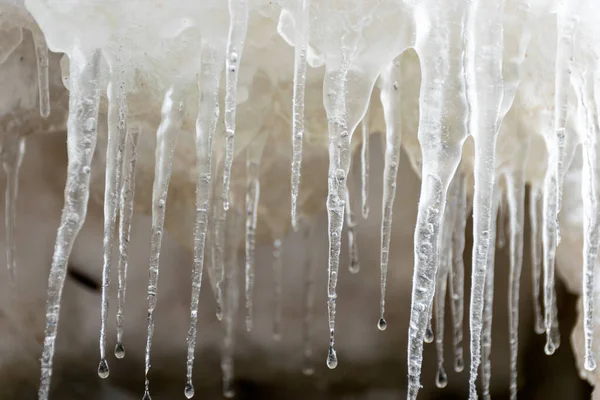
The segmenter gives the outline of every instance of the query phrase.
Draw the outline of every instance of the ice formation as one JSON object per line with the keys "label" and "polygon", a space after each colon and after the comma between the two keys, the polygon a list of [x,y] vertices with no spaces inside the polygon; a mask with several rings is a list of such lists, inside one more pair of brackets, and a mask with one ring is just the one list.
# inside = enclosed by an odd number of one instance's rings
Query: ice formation
{"label": "ice formation", "polygon": [[[0,63],[21,43],[24,28],[32,33],[38,68],[39,115],[50,115],[49,51],[66,54],[63,76],[70,95],[67,126],[69,163],[64,205],[50,272],[39,398],[45,400],[49,394],[62,291],[71,248],[85,220],[96,140],[105,141],[104,227],[99,377],[110,376],[106,350],[113,246],[118,237],[117,359],[124,357],[123,326],[131,220],[134,211],[137,150],[156,137],[154,180],[152,193],[144,399],[150,400],[150,354],[158,296],[159,260],[172,171],[192,175],[196,187],[192,244],[190,327],[187,335],[186,398],[194,397],[193,370],[203,269],[207,270],[225,332],[222,359],[224,397],[233,397],[235,324],[238,307],[238,249],[244,248],[246,330],[253,328],[253,297],[256,245],[273,244],[273,335],[280,338],[282,325],[282,245],[289,228],[304,231],[306,254],[303,301],[303,373],[313,374],[312,328],[314,293],[320,285],[327,290],[329,350],[323,359],[332,370],[340,363],[335,347],[337,291],[344,226],[347,230],[350,273],[359,271],[356,209],[365,220],[369,215],[369,181],[383,179],[380,262],[380,305],[377,327],[386,330],[385,301],[392,218],[401,148],[405,150],[422,181],[414,239],[414,273],[408,341],[408,399],[416,399],[421,385],[424,342],[433,340],[432,316],[438,355],[437,387],[447,385],[443,354],[445,302],[449,291],[454,371],[463,371],[464,261],[466,223],[472,203],[473,243],[469,316],[470,399],[478,398],[476,382],[480,373],[484,398],[489,398],[491,336],[495,246],[509,241],[510,398],[517,398],[518,309],[523,246],[526,184],[530,185],[528,210],[531,225],[535,330],[547,335],[546,353],[552,354],[559,345],[556,313],[555,266],[561,235],[582,235],[581,290],[583,297],[584,368],[595,369],[594,310],[596,256],[600,239],[600,122],[599,5],[594,0],[345,0],[282,0],[271,2],[256,0],[153,1],[5,0],[0,3]],[[318,199],[328,216],[328,282],[314,282],[310,245],[315,245],[308,222],[315,210],[309,198],[316,183],[302,169],[314,148],[328,149],[327,195]],[[2,165],[7,175],[6,204],[7,267],[14,274],[17,182],[26,141],[17,122],[1,136]],[[582,210],[578,230],[559,230],[563,206],[563,182],[577,148],[583,149],[580,172]],[[369,134],[378,130],[385,131],[385,166],[382,178],[369,175]],[[260,209],[262,195],[288,187],[292,205],[285,216]],[[288,182],[260,182],[265,162],[278,156],[290,161]],[[411,100],[402,88],[416,69],[421,75],[417,117],[410,110]],[[360,150],[360,190],[348,179],[352,152]],[[272,135],[287,134],[291,145],[270,155],[265,150]],[[244,161],[245,184],[237,187],[234,170],[238,158]],[[177,139],[193,146],[192,156],[175,154]],[[107,139],[99,137],[99,118],[106,118]],[[405,129],[410,118],[418,119],[418,132]],[[271,234],[269,240],[257,234],[262,223]],[[282,56],[289,44],[294,47],[293,57]]]}

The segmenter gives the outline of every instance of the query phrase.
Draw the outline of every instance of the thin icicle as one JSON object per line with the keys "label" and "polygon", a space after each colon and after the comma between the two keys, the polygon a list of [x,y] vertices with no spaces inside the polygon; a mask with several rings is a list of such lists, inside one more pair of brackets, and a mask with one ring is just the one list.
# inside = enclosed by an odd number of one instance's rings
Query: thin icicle
{"label": "thin icicle", "polygon": [[213,240],[213,252],[212,256],[213,260],[213,268],[215,272],[216,302],[216,311],[215,313],[218,320],[221,321],[223,317],[224,307],[224,293],[223,286],[225,275],[225,231],[226,227],[225,225],[227,216],[225,211],[221,205],[215,203],[213,207],[213,223],[214,227]]}
{"label": "thin icicle", "polygon": [[48,75],[49,65],[48,48],[43,34],[37,30],[32,33],[36,53],[37,67],[38,83],[40,114],[43,118],[49,117],[51,106],[50,106],[49,83]]}
{"label": "thin icicle", "polygon": [[506,225],[507,221],[506,216],[506,209],[507,205],[505,204],[505,200],[503,196],[499,200],[498,210],[496,247],[499,249],[503,249],[506,244]]}
{"label": "thin icicle", "polygon": [[266,132],[262,132],[248,144],[246,155],[246,213],[245,236],[245,281],[246,329],[249,333],[252,329],[253,317],[253,300],[252,302],[254,283],[255,255],[255,240],[257,225],[257,211],[260,195],[260,162],[268,134]]}
{"label": "thin icicle", "polygon": [[172,170],[173,156],[177,139],[184,118],[184,105],[179,90],[172,87],[166,91],[161,112],[161,122],[156,133],[155,172],[152,195],[152,225],[150,245],[148,296],[148,322],[145,361],[145,400],[150,400],[149,387],[150,354],[154,327],[154,312],[157,301],[157,290],[159,271],[159,262],[162,240],[168,190]]}
{"label": "thin icicle", "polygon": [[273,244],[272,257],[273,255],[273,266],[274,288],[274,299],[273,334],[273,338],[277,341],[281,340],[282,303],[283,301],[282,295],[283,277],[282,251],[281,247],[282,243],[280,239],[276,239]]}
{"label": "thin icicle", "polygon": [[384,315],[385,311],[385,296],[391,234],[393,208],[396,190],[397,175],[400,157],[402,135],[401,114],[401,94],[399,90],[400,68],[399,62],[393,62],[386,66],[381,75],[381,101],[384,112],[386,127],[386,145],[384,166],[382,208],[380,264],[380,316],[378,324],[380,328],[386,326]]}
{"label": "thin icicle", "polygon": [[56,241],[49,277],[45,336],[41,364],[41,380],[38,394],[39,400],[47,400],[49,393],[62,292],[67,270],[67,264],[74,242],[85,220],[89,195],[90,172],[92,158],[96,143],[98,110],[100,95],[99,79],[100,73],[101,52],[98,50],[89,55],[84,53],[77,47],[70,56],[70,82],[69,115],[67,124],[68,138],[67,142],[68,154],[67,179],[65,189],[65,199]]}
{"label": "thin icicle", "polygon": [[233,398],[235,394],[234,385],[235,324],[238,307],[239,290],[237,278],[238,258],[238,248],[240,227],[237,214],[233,214],[228,216],[226,223],[226,244],[229,250],[226,253],[225,259],[226,277],[226,301],[224,304],[224,314],[225,331],[221,364],[223,379],[223,396],[226,398]]}
{"label": "thin icicle", "polygon": [[348,234],[348,245],[349,259],[348,264],[349,272],[353,274],[358,273],[360,269],[356,225],[355,215],[351,205],[351,199],[350,201],[351,194],[350,189],[352,185],[349,180],[346,192],[346,223]]}
{"label": "thin icicle", "polygon": [[103,259],[101,301],[101,322],[99,346],[100,350],[100,364],[98,373],[101,378],[108,377],[109,371],[106,359],[106,330],[108,318],[110,279],[116,219],[119,200],[119,186],[121,182],[122,162],[126,136],[126,120],[127,108],[124,75],[124,66],[120,60],[114,60],[110,73],[110,81],[107,88],[108,106],[108,138],[106,154],[105,186],[104,201],[104,216]]}
{"label": "thin icicle", "polygon": [[505,180],[507,188],[510,234],[510,263],[508,307],[509,311],[509,339],[510,361],[510,399],[516,400],[517,396],[517,378],[518,344],[519,312],[519,300],[520,284],[523,254],[525,184],[524,170],[529,148],[529,140],[519,146],[519,151],[515,155],[520,165],[518,165],[514,172],[505,175]]}
{"label": "thin icicle", "polygon": [[115,348],[115,356],[122,359],[126,353],[122,343],[124,319],[124,307],[125,303],[128,263],[129,245],[132,221],[134,209],[135,183],[135,176],[137,157],[137,144],[141,129],[137,126],[128,127],[127,138],[127,143],[123,159],[123,170],[122,174],[123,178],[120,196],[119,225],[119,257],[117,269],[118,273],[118,294],[116,323],[117,337],[117,344]]}
{"label": "thin icicle", "polygon": [[369,190],[369,171],[370,167],[369,152],[369,126],[370,106],[361,122],[361,134],[362,138],[361,153],[361,178],[362,200],[362,215],[364,219],[368,218],[369,212],[368,196]]}
{"label": "thin icicle", "polygon": [[291,214],[292,226],[294,230],[298,230],[297,204],[298,198],[300,180],[302,159],[302,144],[304,132],[304,100],[306,76],[307,49],[309,32],[309,0],[298,0],[298,9],[296,14],[295,23],[294,60],[293,108],[292,117],[292,155],[291,178]]}
{"label": "thin icicle", "polygon": [[450,275],[450,290],[451,308],[453,324],[453,336],[454,370],[460,373],[464,368],[464,360],[462,343],[463,339],[464,297],[464,266],[463,255],[465,244],[465,232],[467,216],[467,197],[465,180],[465,175],[458,171],[455,177],[457,188],[457,194],[456,215],[454,221],[454,226],[452,236],[452,267]]}
{"label": "thin icicle", "polygon": [[226,136],[222,199],[224,209],[228,211],[229,205],[229,199],[230,177],[234,154],[234,140],[236,124],[237,92],[239,69],[247,31],[248,15],[248,0],[228,0],[230,21],[226,54],[226,75],[225,104],[225,124]]}
{"label": "thin icicle", "polygon": [[9,281],[15,283],[16,269],[16,222],[19,173],[25,151],[25,138],[19,134],[14,132],[7,132],[5,135],[2,145],[2,150],[1,154],[2,166],[6,175],[5,200],[5,229],[6,251],[6,261],[9,274]]}
{"label": "thin icicle", "polygon": [[434,334],[432,324],[433,311],[432,313],[433,306],[429,306],[427,312],[428,316],[428,320],[427,325],[424,336],[424,342],[428,344],[433,342],[434,340]]}
{"label": "thin icicle", "polygon": [[306,248],[304,268],[305,270],[303,312],[303,364],[302,371],[304,375],[309,376],[314,373],[312,342],[312,330],[314,302],[314,264],[311,257],[312,253],[309,249],[311,248],[311,241],[313,233],[313,226],[307,224],[304,229],[303,238],[304,244]]}
{"label": "thin icicle", "polygon": [[213,140],[219,115],[219,93],[222,68],[220,53],[214,45],[207,41],[202,43],[201,65],[198,81],[200,94],[196,124],[196,194],[194,236],[194,258],[192,276],[192,287],[190,311],[190,324],[187,339],[186,382],[184,393],[188,399],[194,396],[194,388],[192,378],[197,331],[198,309],[203,274],[205,249],[208,226],[208,220],[212,195],[212,156]]}
{"label": "thin icicle", "polygon": [[[492,345],[492,326],[493,308],[494,286],[495,247],[496,246],[490,246],[486,267],[487,269],[485,278],[484,295],[483,293],[484,301],[481,338],[481,381],[483,400],[490,400],[491,366],[491,362],[490,358]],[[497,222],[500,218],[499,213],[499,203],[502,195],[499,191],[499,186],[496,186],[492,209],[492,214],[494,217],[491,222],[490,239],[491,243],[494,243],[497,230]]]}
{"label": "thin icicle", "polygon": [[542,269],[542,265],[540,255],[542,251],[542,245],[540,232],[538,228],[541,215],[540,210],[541,190],[537,187],[530,187],[529,202],[529,218],[531,233],[531,257],[532,279],[532,289],[534,316],[534,331],[538,334],[544,333],[544,325],[540,300],[541,273]]}
{"label": "thin icicle", "polygon": [[582,73],[577,86],[578,107],[583,130],[581,134],[583,159],[581,196],[583,200],[583,230],[584,234],[583,253],[583,300],[585,349],[584,366],[586,370],[591,371],[597,368],[593,350],[594,322],[595,265],[600,241],[600,184],[600,167],[598,161],[598,156],[600,152],[600,131],[598,109],[598,103],[595,95],[594,84],[597,78],[596,71],[589,70]]}

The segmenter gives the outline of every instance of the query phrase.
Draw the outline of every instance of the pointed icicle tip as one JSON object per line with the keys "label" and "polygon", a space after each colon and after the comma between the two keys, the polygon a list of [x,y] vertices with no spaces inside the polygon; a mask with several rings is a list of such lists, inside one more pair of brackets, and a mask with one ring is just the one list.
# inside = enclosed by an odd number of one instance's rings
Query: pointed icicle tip
{"label": "pointed icicle tip", "polygon": [[381,317],[378,322],[377,326],[380,331],[385,331],[387,327],[387,323],[385,319],[386,318]]}
{"label": "pointed icicle tip", "polygon": [[327,367],[330,369],[334,369],[337,367],[338,361],[337,357],[336,352],[333,346],[330,346],[329,348],[327,360]]}
{"label": "pointed icicle tip", "polygon": [[184,393],[187,399],[191,399],[194,396],[195,392],[193,385],[191,383],[187,383],[185,387]]}
{"label": "pointed icicle tip", "polygon": [[120,343],[118,343],[115,347],[114,353],[116,358],[119,359],[123,359],[125,355],[125,351],[124,346]]}
{"label": "pointed icicle tip", "polygon": [[99,364],[98,371],[98,376],[103,379],[106,379],[109,375],[109,368],[106,359],[102,359]]}

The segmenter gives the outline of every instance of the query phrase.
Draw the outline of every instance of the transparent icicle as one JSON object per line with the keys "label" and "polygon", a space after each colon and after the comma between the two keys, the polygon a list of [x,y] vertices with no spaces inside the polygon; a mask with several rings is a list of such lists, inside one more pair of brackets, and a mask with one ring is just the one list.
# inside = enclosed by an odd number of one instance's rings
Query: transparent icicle
{"label": "transparent icicle", "polygon": [[312,331],[314,300],[314,264],[311,257],[312,252],[308,251],[311,247],[311,243],[313,232],[311,222],[305,226],[303,234],[304,244],[306,248],[305,255],[305,261],[304,266],[305,270],[303,311],[303,364],[302,371],[304,375],[309,376],[314,373],[312,342]]}
{"label": "transparent icicle", "polygon": [[504,175],[507,188],[508,206],[509,215],[510,263],[508,303],[509,315],[509,340],[510,362],[510,399],[517,400],[517,373],[518,351],[519,305],[520,282],[523,258],[524,220],[525,185],[524,170],[529,148],[529,140],[525,143],[520,143],[519,150],[515,155],[518,163],[514,171]]}
{"label": "transparent icicle", "polygon": [[428,315],[428,320],[427,325],[424,336],[424,342],[428,344],[433,342],[434,340],[434,333],[432,325],[433,309],[432,304],[428,309],[427,311]]}
{"label": "transparent icicle", "polygon": [[429,312],[432,304],[439,261],[439,249],[442,220],[444,213],[447,190],[460,162],[463,143],[467,136],[466,121],[467,110],[464,98],[461,34],[464,29],[455,21],[463,19],[464,10],[460,3],[450,3],[439,0],[430,0],[418,4],[420,19],[437,29],[417,30],[417,42],[422,74],[419,103],[419,123],[418,136],[422,157],[422,179],[414,239],[414,267],[411,300],[411,311],[408,334],[408,381],[407,400],[416,400],[421,385],[420,380],[425,332],[430,316]]}
{"label": "transparent icicle", "polygon": [[594,326],[595,278],[595,267],[600,239],[600,166],[597,158],[600,153],[600,131],[598,109],[599,104],[596,98],[594,87],[597,76],[594,70],[588,70],[581,73],[577,90],[579,118],[582,123],[582,130],[581,135],[583,160],[581,193],[583,201],[583,230],[584,234],[583,253],[583,312],[585,349],[584,366],[586,370],[591,371],[596,368],[593,346]]}
{"label": "transparent icicle", "polygon": [[6,175],[5,200],[5,219],[6,261],[9,274],[9,281],[14,283],[16,274],[16,223],[17,209],[18,187],[19,174],[25,151],[25,138],[18,133],[14,132],[7,132],[4,137],[1,156],[2,166]]}
{"label": "transparent icicle", "polygon": [[[492,326],[493,308],[494,286],[495,247],[495,246],[490,246],[486,268],[487,268],[483,295],[484,301],[482,325],[481,338],[481,381],[483,400],[491,400],[490,394],[491,372],[491,362],[490,358],[492,345]],[[499,186],[496,186],[492,208],[492,214],[494,217],[491,222],[490,231],[490,241],[494,244],[497,230],[497,222],[500,218],[499,213],[499,204],[501,195]]]}
{"label": "transparent icicle", "polygon": [[225,257],[226,281],[226,300],[224,304],[224,315],[225,331],[221,364],[223,380],[223,396],[226,398],[233,398],[235,394],[234,387],[234,367],[235,323],[237,314],[239,293],[237,267],[238,269],[238,244],[240,239],[239,234],[242,230],[240,224],[238,224],[239,218],[238,214],[233,213],[227,217],[226,226],[226,239],[225,244],[229,249],[226,253]]}
{"label": "transparent icicle", "polygon": [[481,359],[481,341],[484,305],[484,296],[487,268],[490,259],[489,254],[495,243],[490,240],[492,220],[497,216],[491,212],[494,194],[496,159],[496,142],[500,122],[499,113],[503,96],[502,62],[503,58],[503,12],[504,2],[473,1],[469,4],[464,35],[465,45],[465,68],[466,98],[469,109],[469,131],[475,141],[474,170],[473,230],[473,240],[470,309],[470,347],[471,353],[469,399],[473,400],[477,398],[476,380]]}
{"label": "transparent icicle", "polygon": [[67,179],[65,189],[65,199],[56,241],[49,277],[45,336],[41,364],[41,380],[38,395],[39,400],[48,400],[59,315],[61,297],[67,270],[67,264],[75,240],[85,220],[89,195],[90,172],[92,159],[96,143],[98,110],[100,95],[99,78],[102,53],[98,50],[89,54],[76,47],[70,56],[70,82],[69,113],[67,125],[68,139],[67,143],[68,153]]}
{"label": "transparent icicle", "polygon": [[225,235],[227,214],[221,205],[215,203],[213,207],[213,223],[214,227],[213,240],[213,268],[215,272],[216,304],[216,311],[215,313],[218,320],[221,321],[223,317],[224,307],[224,293],[223,286],[225,275],[225,243],[226,239]]}
{"label": "transparent icicle", "polygon": [[260,162],[262,155],[268,136],[267,132],[262,132],[248,144],[246,152],[246,213],[245,236],[245,294],[246,316],[246,329],[249,333],[252,329],[253,319],[253,297],[255,261],[255,240],[257,225],[257,211],[260,195]]}
{"label": "transparent icicle", "polygon": [[108,104],[108,139],[106,153],[105,188],[104,199],[103,265],[102,274],[101,307],[101,322],[99,346],[100,350],[100,362],[98,373],[101,378],[108,378],[109,371],[106,356],[106,333],[108,318],[110,281],[115,229],[119,199],[119,191],[121,183],[122,162],[127,133],[126,126],[126,118],[127,110],[124,74],[125,70],[121,60],[114,60],[111,66],[110,78],[107,90]]}
{"label": "transparent icicle", "polygon": [[117,337],[117,343],[115,349],[115,356],[118,358],[123,358],[125,354],[125,350],[123,346],[124,306],[125,304],[128,263],[129,245],[132,221],[134,210],[135,182],[135,176],[137,157],[137,144],[141,129],[137,126],[128,127],[126,148],[123,157],[122,183],[120,195],[119,226],[119,256],[117,269],[118,273],[118,294],[116,323]]}
{"label": "transparent icicle", "polygon": [[234,154],[234,141],[236,126],[237,92],[240,62],[247,32],[248,16],[248,0],[228,0],[230,21],[226,53],[226,70],[225,109],[224,117],[226,137],[222,195],[223,208],[228,211],[229,205],[229,199],[230,177]]}
{"label": "transparent icicle", "polygon": [[385,311],[385,296],[391,234],[393,208],[396,190],[397,175],[400,158],[402,136],[401,113],[401,94],[399,88],[399,81],[401,77],[400,62],[393,62],[385,67],[380,77],[381,81],[381,101],[384,113],[386,128],[386,145],[383,180],[382,215],[381,227],[380,278],[380,315],[378,326],[386,326],[384,315]]}
{"label": "transparent icicle", "polygon": [[538,228],[541,215],[540,210],[541,190],[537,187],[532,186],[530,190],[529,199],[529,218],[531,233],[531,257],[532,279],[532,290],[534,318],[534,331],[538,334],[544,333],[544,325],[540,299],[542,264],[541,260],[542,246],[540,231]]}
{"label": "transparent icicle", "polygon": [[35,29],[32,33],[36,54],[37,65],[38,85],[40,109],[40,115],[45,118],[49,116],[50,112],[50,108],[49,81],[48,77],[49,63],[48,48],[43,34],[39,31]]}
{"label": "transparent icicle", "polygon": [[464,360],[462,343],[463,339],[464,297],[464,264],[463,255],[465,244],[465,234],[467,215],[467,196],[465,180],[465,175],[459,171],[455,176],[457,195],[456,212],[452,237],[452,266],[450,274],[450,289],[451,309],[453,325],[453,336],[454,370],[460,373],[464,368]]}
{"label": "transparent icicle", "polygon": [[184,118],[184,105],[181,99],[182,95],[177,88],[170,87],[165,94],[161,111],[161,122],[157,130],[156,139],[155,166],[155,172],[152,195],[152,224],[150,246],[148,296],[148,319],[145,361],[145,389],[144,400],[150,400],[149,387],[150,353],[154,328],[154,312],[157,301],[157,290],[159,271],[159,262],[162,240],[168,190],[172,170],[173,156],[177,139]]}
{"label": "transparent icicle", "polygon": [[350,273],[355,274],[359,272],[360,268],[356,227],[355,213],[354,212],[351,205],[351,188],[353,188],[352,181],[348,179],[348,183],[346,191],[346,223],[348,234],[348,248],[349,256],[348,267]]}
{"label": "transparent icicle", "polygon": [[370,106],[360,124],[361,128],[362,143],[361,146],[361,177],[362,211],[362,216],[364,219],[368,218],[369,212],[368,191],[369,193],[369,172],[370,168],[369,151],[369,126]]}
{"label": "transparent icicle", "polygon": [[293,105],[292,120],[292,155],[291,178],[291,216],[292,226],[294,230],[298,230],[297,206],[302,162],[302,145],[304,133],[304,110],[305,102],[304,98],[305,92],[307,54],[307,50],[309,31],[309,0],[298,0],[298,7],[295,19],[294,63]]}
{"label": "transparent icicle", "polygon": [[219,115],[219,98],[220,80],[222,69],[222,57],[216,46],[209,41],[204,41],[202,45],[201,62],[198,84],[200,93],[196,123],[196,135],[195,139],[196,153],[196,203],[194,233],[194,256],[192,276],[192,286],[190,312],[190,324],[187,337],[186,383],[184,391],[185,396],[189,399],[194,396],[194,388],[192,379],[196,340],[197,334],[198,310],[204,264],[204,257],[212,194],[212,156],[213,140]]}
{"label": "transparent icicle", "polygon": [[272,257],[273,255],[273,266],[274,288],[274,305],[273,328],[273,336],[274,340],[279,341],[281,338],[282,306],[283,299],[282,297],[283,275],[282,252],[282,248],[281,250],[282,243],[280,239],[276,239],[273,244]]}

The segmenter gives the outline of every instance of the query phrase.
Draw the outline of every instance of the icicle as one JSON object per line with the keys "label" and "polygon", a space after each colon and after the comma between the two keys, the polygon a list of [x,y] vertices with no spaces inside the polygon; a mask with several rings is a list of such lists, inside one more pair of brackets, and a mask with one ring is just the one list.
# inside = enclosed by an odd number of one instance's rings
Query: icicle
{"label": "icicle", "polygon": [[497,226],[497,232],[496,247],[499,249],[504,249],[506,242],[506,206],[504,196],[499,199],[498,211]]}
{"label": "icicle", "polygon": [[255,255],[255,239],[257,224],[257,210],[260,194],[260,184],[259,180],[260,172],[260,162],[268,134],[263,131],[258,137],[254,138],[247,148],[246,159],[246,198],[245,253],[245,283],[246,319],[246,329],[249,333],[252,329],[253,315],[253,305],[252,299],[254,283]]}
{"label": "icicle", "polygon": [[40,115],[44,118],[48,117],[50,113],[50,105],[49,86],[48,71],[49,67],[48,48],[43,33],[37,30],[32,33],[36,53],[39,97],[40,109]]}
{"label": "icicle", "polygon": [[140,133],[140,128],[136,126],[129,128],[127,134],[127,144],[123,158],[123,169],[122,174],[123,178],[120,196],[119,225],[119,257],[117,270],[118,272],[118,298],[116,323],[117,335],[117,344],[115,348],[115,356],[120,359],[124,357],[125,351],[122,343],[124,319],[124,308],[126,292],[126,288],[128,264],[128,248],[130,239],[131,227],[134,209],[135,183],[135,174],[137,158],[137,144]]}
{"label": "icicle", "polygon": [[272,252],[273,258],[274,293],[274,306],[273,329],[273,336],[274,340],[279,341],[281,338],[282,303],[283,301],[282,295],[283,277],[282,253],[281,247],[282,243],[280,239],[276,239],[273,244],[273,248]]}
{"label": "icicle", "polygon": [[450,274],[450,290],[451,308],[453,324],[453,336],[454,370],[460,373],[464,368],[464,363],[462,342],[463,338],[464,296],[464,266],[463,255],[465,244],[465,231],[467,216],[467,197],[465,180],[465,175],[459,171],[455,176],[457,195],[456,212],[452,234],[452,266]]}
{"label": "icicle", "polygon": [[298,9],[296,14],[295,23],[294,60],[293,112],[292,115],[292,146],[293,148],[291,174],[291,214],[292,226],[294,230],[298,230],[297,213],[297,204],[300,180],[302,157],[302,144],[304,132],[304,100],[306,76],[307,49],[309,32],[309,0],[298,0]]}
{"label": "icicle", "polygon": [[68,156],[67,179],[65,189],[65,200],[61,217],[61,223],[58,230],[49,278],[45,336],[41,364],[41,380],[38,395],[40,400],[48,400],[60,306],[60,302],[70,254],[75,240],[85,220],[89,195],[89,187],[91,162],[96,143],[96,133],[100,92],[99,84],[101,53],[99,49],[91,54],[84,54],[81,49],[75,48],[70,57],[70,84],[69,115],[67,124],[68,136]]}
{"label": "icicle", "polygon": [[234,353],[235,323],[238,307],[238,298],[239,296],[237,278],[239,233],[241,230],[238,221],[238,215],[234,213],[228,216],[226,223],[226,244],[230,250],[226,252],[226,259],[225,263],[226,273],[226,301],[224,304],[224,312],[225,332],[221,365],[223,377],[223,396],[226,398],[233,398],[235,394],[234,389]]}
{"label": "icicle", "polygon": [[[490,400],[491,362],[490,357],[492,345],[492,326],[493,308],[494,286],[495,246],[490,246],[486,265],[487,271],[486,271],[484,291],[483,295],[484,301],[481,338],[481,383],[484,400]],[[494,243],[497,230],[497,224],[499,209],[499,203],[502,196],[499,186],[496,186],[492,209],[492,214],[494,217],[491,222],[490,231],[490,242]]]}
{"label": "icicle", "polygon": [[213,268],[215,272],[216,300],[216,316],[219,321],[221,321],[223,317],[224,302],[223,289],[223,283],[225,276],[225,225],[227,216],[225,211],[222,206],[218,204],[214,204],[213,209],[214,238],[213,241]]}
{"label": "icicle", "polygon": [[25,150],[25,138],[19,134],[14,132],[7,132],[5,135],[2,145],[1,159],[3,168],[6,174],[5,201],[5,221],[6,261],[9,274],[9,281],[15,283],[16,265],[16,221],[19,173]]}
{"label": "icicle", "polygon": [[380,77],[381,81],[381,101],[384,112],[386,127],[386,145],[384,166],[382,208],[380,267],[381,271],[380,290],[380,317],[378,326],[385,326],[385,296],[391,234],[393,208],[396,190],[396,182],[400,156],[402,135],[401,114],[401,95],[399,90],[400,68],[399,62],[392,62],[385,68]]}
{"label": "icicle", "polygon": [[471,352],[469,400],[477,399],[476,381],[481,357],[481,340],[484,304],[484,295],[487,266],[490,258],[489,254],[494,245],[490,238],[492,221],[496,216],[491,213],[494,194],[496,160],[496,141],[500,125],[499,113],[503,95],[502,61],[503,57],[503,28],[502,23],[504,2],[473,1],[469,5],[467,13],[465,30],[463,38],[465,42],[465,72],[466,98],[469,109],[469,132],[475,141],[474,170],[473,231],[473,242],[470,308],[470,348]]}
{"label": "icicle", "polygon": [[348,232],[348,242],[349,260],[348,264],[349,272],[353,274],[358,273],[360,269],[358,249],[358,244],[356,232],[356,224],[355,215],[351,206],[350,197],[350,187],[353,186],[349,180],[346,190],[346,203],[345,201],[346,209],[346,224]]}
{"label": "icicle", "polygon": [[532,284],[533,288],[532,292],[534,307],[534,331],[538,334],[544,333],[544,325],[541,307],[540,298],[541,272],[542,265],[540,256],[542,248],[541,241],[541,237],[538,226],[540,220],[539,205],[541,197],[541,192],[539,188],[531,186],[529,197],[529,213],[531,232],[531,252]]}
{"label": "icicle", "polygon": [[304,375],[309,376],[314,373],[313,361],[312,338],[312,325],[314,302],[314,264],[311,257],[312,252],[308,251],[311,245],[311,240],[313,233],[313,227],[308,223],[304,229],[303,237],[304,243],[306,247],[304,269],[305,267],[303,314],[303,364],[302,371]]}
{"label": "icicle", "polygon": [[369,171],[370,167],[369,154],[369,126],[370,106],[361,122],[361,134],[362,138],[361,153],[361,178],[362,200],[362,215],[364,219],[368,218],[369,212],[368,196],[369,188]]}
{"label": "icicle", "polygon": [[432,0],[417,5],[420,21],[428,26],[436,26],[437,29],[417,30],[416,44],[421,66],[421,83],[419,105],[419,125],[418,136],[422,157],[422,180],[414,238],[414,266],[408,344],[408,381],[407,399],[415,400],[421,386],[420,381],[425,333],[429,318],[429,309],[432,304],[439,261],[439,238],[448,187],[456,171],[461,158],[462,148],[467,132],[465,125],[466,108],[462,75],[462,60],[459,55],[463,52],[460,38],[463,28],[455,22],[463,19],[463,11],[459,3],[450,3],[439,0]]}
{"label": "icicle", "polygon": [[524,143],[520,143],[519,150],[515,155],[518,165],[514,172],[505,175],[505,180],[507,187],[509,219],[510,229],[510,260],[509,293],[508,305],[509,311],[509,339],[510,361],[511,365],[510,370],[510,393],[511,399],[516,400],[517,396],[517,370],[519,314],[519,299],[520,283],[523,255],[524,217],[525,185],[524,170],[529,148],[529,139]]}
{"label": "icicle", "polygon": [[199,102],[196,123],[196,203],[194,233],[194,258],[192,276],[192,287],[190,311],[190,324],[187,339],[186,382],[184,393],[188,399],[194,396],[194,390],[192,378],[196,339],[197,334],[198,308],[202,280],[209,211],[211,206],[212,188],[212,154],[213,140],[219,115],[219,99],[220,79],[222,68],[220,53],[213,44],[207,41],[202,43],[201,65],[198,82],[199,88]]}
{"label": "icicle", "polygon": [[224,164],[223,185],[222,200],[224,209],[228,211],[229,205],[229,197],[230,177],[234,153],[234,139],[236,126],[237,90],[240,62],[247,31],[248,15],[248,0],[228,0],[230,19],[226,56],[225,122],[226,138],[226,150]]}
{"label": "icicle", "polygon": [[583,200],[583,229],[584,233],[583,254],[583,291],[584,327],[585,351],[584,366],[586,370],[591,371],[597,368],[593,350],[594,320],[595,266],[600,240],[600,189],[600,167],[598,161],[598,155],[600,151],[600,131],[598,109],[598,103],[595,96],[594,85],[597,78],[595,71],[589,69],[581,73],[577,80],[578,85],[577,92],[579,115],[582,128],[581,135],[583,159],[581,196]]}
{"label": "icicle", "polygon": [[145,395],[150,400],[149,387],[150,354],[154,327],[154,312],[157,301],[157,291],[159,268],[159,261],[162,239],[168,190],[172,169],[173,155],[179,131],[183,122],[184,110],[184,105],[179,91],[172,86],[165,94],[161,112],[161,122],[157,130],[157,137],[155,157],[155,172],[152,196],[152,227],[150,245],[148,296],[148,322],[145,361]]}
{"label": "icicle", "polygon": [[[107,91],[108,103],[108,140],[106,154],[104,209],[103,265],[102,274],[101,319],[100,338],[99,342],[100,350],[100,359],[99,375],[104,378],[108,377],[109,373],[106,357],[106,327],[108,320],[108,316],[110,281],[115,228],[119,198],[118,194],[121,181],[122,164],[126,135],[126,119],[127,109],[124,76],[124,66],[121,60],[114,60],[110,73],[110,80]],[[101,367],[106,370],[105,374],[100,374]]]}
{"label": "icicle", "polygon": [[428,344],[433,342],[434,340],[434,334],[432,326],[432,319],[433,315],[432,310],[432,306],[429,306],[428,311],[427,309],[428,319],[427,326],[425,331],[424,338],[424,342]]}

